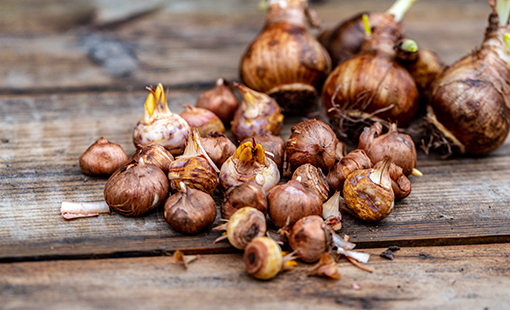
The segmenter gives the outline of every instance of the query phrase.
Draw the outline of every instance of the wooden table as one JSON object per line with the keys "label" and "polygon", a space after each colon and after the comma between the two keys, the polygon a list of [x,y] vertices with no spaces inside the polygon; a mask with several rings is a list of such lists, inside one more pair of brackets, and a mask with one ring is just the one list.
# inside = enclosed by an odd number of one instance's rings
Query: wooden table
{"label": "wooden table", "polygon": [[[425,176],[411,179],[414,191],[381,223],[368,225],[345,215],[342,233],[350,235],[357,248],[373,255],[368,265],[375,272],[369,273],[359,270],[346,261],[339,262],[343,279],[336,281],[306,276],[304,263],[269,282],[254,281],[244,270],[242,254],[227,243],[211,243],[220,233],[209,230],[196,236],[185,236],[174,231],[165,223],[162,208],[136,219],[113,214],[66,222],[59,214],[61,201],[101,201],[106,178],[85,176],[78,167],[78,156],[100,136],[122,145],[129,155],[134,151],[130,132],[141,115],[146,94],[144,86],[161,82],[170,89],[169,100],[171,110],[180,114],[183,104],[191,104],[220,77],[238,81],[238,62],[244,50],[262,27],[264,14],[257,11],[255,1],[227,0],[165,3],[166,8],[122,20],[100,19],[105,9],[87,2],[69,7],[56,0],[47,0],[49,6],[33,7],[31,2],[0,1],[0,9],[7,18],[0,19],[0,302],[2,309],[190,308],[211,309],[295,308],[299,309],[348,308],[379,309],[434,309],[448,307],[456,309],[510,309],[510,267],[510,140],[491,155],[479,157],[456,157],[444,160],[437,154],[427,156],[420,150],[418,166]],[[429,0],[416,3],[405,18],[405,31],[422,46],[435,50],[446,63],[451,63],[480,44],[490,9],[484,1],[451,1]],[[328,27],[361,10],[384,11],[392,1],[329,1],[313,4]],[[172,264],[170,256],[177,249],[202,256],[186,270],[180,264]],[[377,256],[390,244],[402,247],[393,261]],[[105,47],[120,63],[102,62],[95,53]],[[281,137],[288,138],[291,126],[301,118],[287,118]]]}

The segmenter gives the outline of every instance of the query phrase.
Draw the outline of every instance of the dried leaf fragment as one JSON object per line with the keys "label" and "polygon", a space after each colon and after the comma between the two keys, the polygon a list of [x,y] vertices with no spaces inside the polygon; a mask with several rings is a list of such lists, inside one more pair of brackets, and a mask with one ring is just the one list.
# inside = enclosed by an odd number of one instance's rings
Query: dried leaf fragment
{"label": "dried leaf fragment", "polygon": [[323,253],[319,262],[312,268],[308,274],[310,276],[325,276],[337,280],[341,279],[341,274],[339,270],[338,266],[334,259],[328,252]]}
{"label": "dried leaf fragment", "polygon": [[176,250],[172,256],[172,263],[176,263],[183,262],[185,269],[188,269],[188,265],[193,262],[197,260],[200,256],[199,255],[189,256],[185,256],[182,251],[178,250]]}
{"label": "dried leaf fragment", "polygon": [[75,202],[63,201],[60,210],[61,214],[64,219],[68,220],[87,217],[93,217],[105,213],[110,214],[110,209],[108,205],[107,205],[105,201],[91,202]]}

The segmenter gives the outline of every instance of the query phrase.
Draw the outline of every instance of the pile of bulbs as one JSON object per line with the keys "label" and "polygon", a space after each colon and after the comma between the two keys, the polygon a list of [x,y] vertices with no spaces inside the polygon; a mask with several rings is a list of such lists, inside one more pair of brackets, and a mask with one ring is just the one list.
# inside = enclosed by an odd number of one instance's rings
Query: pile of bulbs
{"label": "pile of bulbs", "polygon": [[[172,229],[187,234],[195,234],[211,226],[217,217],[217,208],[213,193],[223,196],[220,208],[221,218],[228,222],[214,230],[226,230],[226,235],[216,240],[227,239],[235,248],[244,249],[244,259],[247,271],[258,279],[270,279],[289,266],[288,261],[297,258],[308,263],[319,262],[311,273],[339,278],[337,264],[328,252],[332,249],[354,261],[368,262],[368,254],[352,251],[355,245],[335,234],[341,227],[341,208],[364,222],[379,222],[391,213],[397,200],[405,199],[411,192],[410,175],[422,176],[416,168],[416,149],[412,139],[398,130],[397,125],[407,125],[419,109],[418,101],[429,100],[427,121],[441,132],[442,141],[453,142],[459,152],[484,153],[498,148],[508,133],[510,114],[506,98],[510,89],[502,71],[510,67],[486,69],[493,75],[476,76],[493,82],[470,81],[470,88],[502,86],[499,112],[503,119],[494,120],[495,128],[507,130],[490,137],[463,140],[456,134],[468,130],[441,126],[439,110],[451,98],[458,105],[460,100],[475,100],[444,95],[447,89],[465,69],[474,80],[474,60],[470,56],[445,71],[433,52],[417,49],[416,44],[402,35],[401,19],[414,0],[398,0],[386,13],[361,14],[320,35],[319,41],[309,34],[305,23],[314,24],[314,15],[303,0],[269,0],[268,18],[265,27],[243,56],[240,67],[242,84],[232,83],[243,97],[240,104],[229,83],[220,77],[214,87],[201,95],[195,106],[185,106],[186,111],[179,115],[169,111],[164,86],[150,87],[143,114],[133,131],[133,140],[137,150],[129,159],[120,146],[101,138],[79,158],[82,172],[93,175],[112,174],[105,185],[104,196],[108,207],[125,216],[137,216],[163,205],[165,218]],[[503,44],[510,38],[506,33],[509,8],[495,8],[486,35],[486,42],[478,53],[491,61],[510,59],[510,54]],[[335,131],[326,123],[313,119],[294,124],[288,142],[277,136],[283,125],[284,114],[312,109],[321,87],[323,103]],[[345,155],[345,146],[336,136],[356,141],[358,148]],[[278,242],[268,236],[268,219],[278,230]],[[283,257],[279,243],[286,243],[294,252]],[[229,126],[239,145],[234,144],[224,133]],[[495,49],[500,42],[504,50],[492,54],[488,49]],[[479,109],[486,109],[485,102],[477,96]],[[336,66],[332,73],[330,53]],[[497,16],[506,10],[506,19]],[[506,83],[493,83],[498,77]],[[281,183],[282,176],[291,178]],[[366,30],[360,33],[360,24]]]}

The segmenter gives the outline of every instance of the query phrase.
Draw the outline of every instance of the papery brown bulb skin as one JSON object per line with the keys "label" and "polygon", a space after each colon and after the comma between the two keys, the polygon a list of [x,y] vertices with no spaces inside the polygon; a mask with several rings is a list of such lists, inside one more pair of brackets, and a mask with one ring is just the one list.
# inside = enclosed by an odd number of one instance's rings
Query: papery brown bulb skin
{"label": "papery brown bulb skin", "polygon": [[306,30],[306,1],[282,1],[286,4],[284,8],[278,3],[271,4],[264,29],[250,45],[241,59],[240,72],[241,80],[249,87],[268,94],[274,97],[280,105],[285,113],[300,113],[311,108],[316,100],[317,93],[331,69],[331,61],[327,52],[315,38]]}
{"label": "papery brown bulb skin", "polygon": [[131,156],[130,160],[134,159],[138,161],[141,157],[147,163],[153,164],[159,167],[164,173],[168,173],[169,166],[174,159],[171,153],[162,146],[158,145],[150,145],[148,146],[144,146],[138,147],[134,154]]}
{"label": "papery brown bulb skin", "polygon": [[[392,162],[389,168],[389,172],[391,180],[391,184],[396,200],[401,200],[405,198],[410,195],[412,190],[412,186],[410,181],[404,173],[401,167],[396,165]],[[373,168],[375,169],[379,169],[384,161],[380,161],[375,164]]]}
{"label": "papery brown bulb skin", "polygon": [[370,127],[366,127],[360,136],[359,140],[358,149],[363,149],[372,162],[376,163],[383,160],[387,156],[391,156],[394,163],[402,168],[405,175],[410,175],[416,166],[417,157],[416,150],[413,140],[409,135],[398,132],[396,124],[390,124],[389,132],[382,134],[383,126],[379,123],[375,123]]}
{"label": "papery brown bulb skin", "polygon": [[168,195],[169,185],[165,173],[159,168],[152,164],[147,164],[142,160],[138,161],[133,161],[129,162],[115,172],[108,180],[105,185],[104,194],[105,200],[108,205],[117,212],[123,215],[130,216],[138,216],[151,210],[164,202]]}
{"label": "papery brown bulb skin", "polygon": [[189,187],[185,187],[185,191],[181,189],[166,200],[164,207],[164,216],[167,222],[174,230],[187,234],[195,234],[210,226],[214,221],[216,217],[217,209],[213,198],[208,194],[200,190],[197,190]]}
{"label": "papery brown bulb skin", "polygon": [[255,238],[265,236],[267,229],[265,215],[257,209],[249,207],[243,207],[232,214],[227,224],[227,234],[229,242],[237,249],[243,249]]}
{"label": "papery brown bulb skin", "polygon": [[322,98],[325,109],[334,123],[338,113],[346,114],[350,111],[359,111],[376,116],[381,119],[388,119],[402,126],[409,124],[418,109],[418,90],[412,77],[408,71],[396,61],[394,47],[400,35],[400,26],[389,17],[385,17],[368,40],[363,46],[361,52],[337,66],[328,77],[323,87]]}
{"label": "papery brown bulb skin", "polygon": [[322,217],[314,215],[308,216],[299,219],[293,226],[288,237],[289,246],[295,251],[296,256],[303,261],[309,263],[315,262],[319,260],[324,252],[328,252],[332,240],[331,231],[326,226]]}
{"label": "papery brown bulb skin", "polygon": [[218,183],[216,172],[211,166],[207,160],[202,154],[190,157],[178,157],[169,165],[168,178],[170,180],[170,184],[173,189],[179,189],[179,183],[182,182],[192,188],[204,191],[210,194],[212,194]]}
{"label": "papery brown bulb skin", "polygon": [[391,181],[389,177],[389,168],[391,160],[387,157],[379,170],[383,171],[385,184],[379,184],[372,179],[378,170],[372,169],[357,170],[348,175],[344,185],[343,192],[344,199],[353,215],[364,221],[371,222],[375,222],[380,221],[387,217],[393,210],[394,206],[394,194],[391,185]]}
{"label": "papery brown bulb skin", "polygon": [[294,172],[291,178],[295,180],[299,177],[301,178],[300,182],[301,182],[309,189],[317,194],[321,199],[323,201],[327,199],[329,195],[329,186],[323,173],[321,169],[307,163],[298,167]]}
{"label": "papery brown bulb skin", "polygon": [[506,138],[510,129],[510,69],[508,65],[510,58],[510,53],[504,46],[504,34],[510,31],[510,26],[498,26],[499,21],[497,15],[491,15],[482,46],[478,51],[474,51],[445,70],[435,81],[432,93],[431,105],[438,122],[456,138],[461,145],[456,151],[461,153],[478,154],[484,154],[494,151],[502,145]]}
{"label": "papery brown bulb skin", "polygon": [[243,260],[245,264],[246,271],[255,278],[263,280],[268,280],[274,277],[279,273],[283,266],[283,259],[280,246],[272,239],[268,237],[257,237],[250,242],[246,247],[243,256]]}
{"label": "papery brown bulb skin", "polygon": [[329,171],[334,166],[336,155],[336,148],[338,143],[338,139],[333,131],[329,126],[322,122],[314,119],[302,122],[297,124],[291,128],[291,135],[286,145],[287,158],[292,170],[293,170],[305,163],[309,163],[325,171]]}
{"label": "papery brown bulb skin", "polygon": [[428,97],[432,91],[432,87],[433,83],[437,77],[442,71],[444,67],[443,63],[435,52],[427,49],[420,48],[417,52],[417,56],[413,59],[405,60],[399,60],[410,73],[413,78],[420,93]]}
{"label": "papery brown bulb skin", "polygon": [[210,133],[214,131],[218,131],[224,133],[225,129],[223,122],[211,111],[207,109],[198,107],[194,107],[189,105],[185,105],[185,111],[179,115],[190,125],[191,130],[198,129],[199,133],[203,137]]}
{"label": "papery brown bulb skin", "polygon": [[373,12],[362,12],[342,22],[332,29],[329,29],[320,34],[319,39],[320,43],[326,48],[331,58],[333,66],[334,67],[357,54],[360,50],[366,38],[365,29],[362,17],[365,14],[367,14],[371,29],[375,28],[383,17],[383,13]]}
{"label": "papery brown bulb skin", "polygon": [[235,153],[237,148],[231,140],[225,135],[219,131],[215,131],[210,133],[201,139],[202,145],[207,154],[215,164],[217,167],[221,167],[226,160]]}
{"label": "papery brown bulb skin", "polygon": [[[283,126],[283,120],[284,118],[280,111],[280,108],[274,99],[263,93],[257,92],[244,86],[234,82],[234,84],[240,91],[243,95],[243,101],[234,114],[234,117],[231,123],[231,131],[238,140],[242,140],[246,138],[267,133],[278,135]],[[247,93],[249,97],[245,97]]]}
{"label": "papery brown bulb skin", "polygon": [[285,153],[285,147],[286,143],[282,138],[269,133],[264,133],[266,134],[253,136],[252,138],[247,138],[242,141],[241,140],[241,144],[254,138],[257,144],[261,144],[265,151],[271,154],[266,153],[268,157],[272,159],[276,164],[279,170],[281,170],[283,166],[284,159]]}
{"label": "papery brown bulb skin", "polygon": [[290,180],[285,184],[279,185],[270,190],[267,197],[268,198],[269,214],[272,222],[278,227],[291,226],[301,218],[310,215],[322,216],[322,200],[313,192],[309,190],[300,182],[296,180]]}
{"label": "papery brown bulb skin", "polygon": [[196,107],[204,108],[210,110],[220,118],[225,125],[229,125],[233,118],[235,112],[239,106],[239,102],[235,96],[231,85],[227,80],[223,78],[219,78],[216,83],[215,87],[206,91],[202,94],[201,94],[196,103]]}
{"label": "papery brown bulb skin", "polygon": [[265,214],[267,214],[268,205],[265,191],[259,185],[254,182],[247,182],[236,186],[230,187],[224,194],[224,200],[221,209],[221,215],[223,219],[229,219],[233,213],[242,208],[247,207],[255,208]]}
{"label": "papery brown bulb skin", "polygon": [[326,179],[329,186],[330,192],[342,191],[346,179],[348,175],[354,171],[363,169],[367,169],[372,167],[372,163],[370,159],[367,155],[364,150],[359,149],[355,149],[343,157],[340,161],[336,163],[333,167],[328,173]]}
{"label": "papery brown bulb skin", "polygon": [[101,137],[84,152],[79,158],[79,164],[83,173],[90,175],[100,175],[111,174],[128,161],[128,158],[121,146],[117,144],[109,142],[106,138]]}

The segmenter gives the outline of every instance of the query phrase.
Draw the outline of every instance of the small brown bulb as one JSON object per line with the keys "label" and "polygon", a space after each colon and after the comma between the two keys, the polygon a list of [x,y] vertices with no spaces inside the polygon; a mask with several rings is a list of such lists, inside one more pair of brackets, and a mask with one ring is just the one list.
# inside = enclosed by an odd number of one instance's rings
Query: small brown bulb
{"label": "small brown bulb", "polygon": [[217,167],[221,167],[226,160],[235,153],[236,149],[237,149],[233,142],[225,135],[219,131],[215,131],[210,133],[201,139],[201,141],[203,148],[214,163]]}
{"label": "small brown bulb", "polygon": [[[410,195],[412,188],[411,182],[403,172],[402,168],[396,165],[392,162],[390,165],[389,171],[390,175],[392,188],[395,195],[395,200],[401,200],[405,198]],[[380,161],[374,165],[373,169],[379,169],[384,161]]]}
{"label": "small brown bulb", "polygon": [[167,177],[163,171],[155,165],[145,163],[143,159],[139,159],[138,161],[134,160],[129,162],[115,172],[108,180],[105,185],[104,194],[105,200],[108,205],[118,213],[129,216],[137,216],[145,213],[156,207],[164,201],[168,195],[169,186]]}
{"label": "small brown bulb", "polygon": [[243,258],[247,272],[255,278],[263,280],[268,280],[276,276],[282,269],[284,262],[280,246],[272,239],[265,237],[257,237],[250,242],[246,247],[244,253]]}
{"label": "small brown bulb", "polygon": [[164,216],[168,224],[177,231],[187,234],[195,234],[210,226],[214,221],[216,217],[217,209],[213,198],[205,192],[188,187],[181,181],[179,191],[168,198],[165,203],[164,208]]}
{"label": "small brown bulb", "polygon": [[227,237],[231,245],[238,249],[243,249],[255,238],[265,236],[267,228],[265,215],[257,209],[249,207],[243,207],[235,212],[230,218],[226,226]]}
{"label": "small brown bulb", "polygon": [[332,232],[328,229],[321,216],[312,215],[301,218],[294,224],[288,236],[290,247],[294,250],[297,257],[305,262],[311,263],[319,260],[324,252],[327,252],[330,248],[332,240]]}
{"label": "small brown bulb", "polygon": [[283,166],[284,159],[285,153],[285,141],[280,137],[274,135],[270,133],[266,133],[262,135],[257,135],[251,138],[247,138],[242,141],[241,144],[248,141],[252,141],[254,139],[256,143],[262,145],[268,157],[273,160],[276,164],[279,170],[281,170]]}
{"label": "small brown bulb", "polygon": [[79,158],[79,164],[83,173],[90,175],[100,175],[111,174],[128,161],[128,158],[121,146],[117,144],[109,142],[106,138],[101,137],[84,152]]}
{"label": "small brown bulb", "polygon": [[215,87],[204,92],[198,99],[196,103],[196,107],[204,108],[210,110],[220,118],[225,125],[229,125],[233,118],[235,112],[239,106],[239,102],[235,96],[231,85],[227,80],[223,78],[219,78],[216,82],[216,86]]}
{"label": "small brown bulb", "polygon": [[268,196],[269,214],[272,222],[278,227],[292,226],[298,220],[303,217],[311,215],[322,215],[323,208],[322,201],[316,194],[308,189],[299,180],[289,180],[286,184],[280,185],[275,187],[269,191]]}
{"label": "small brown bulb", "polygon": [[337,162],[329,172],[326,178],[329,186],[330,192],[339,191],[343,190],[344,183],[348,175],[354,171],[363,169],[367,169],[372,167],[372,163],[370,159],[366,154],[364,150],[357,149],[352,151],[346,155],[338,162]]}
{"label": "small brown bulb", "polygon": [[322,122],[314,119],[302,122],[297,124],[291,128],[291,135],[286,145],[287,158],[292,170],[306,163],[309,163],[325,171],[329,171],[334,166],[336,155],[336,148],[338,143],[338,139],[333,131],[329,126]]}
{"label": "small brown bulb", "polygon": [[329,195],[329,187],[327,183],[326,178],[322,172],[321,168],[317,168],[312,165],[307,163],[298,167],[294,172],[291,179],[296,179],[301,176],[301,182],[308,188],[316,193],[321,199],[323,201],[327,199]]}
{"label": "small brown bulb", "polygon": [[151,145],[145,146],[138,147],[134,154],[129,158],[137,160],[142,157],[146,163],[154,164],[160,168],[163,172],[168,173],[169,166],[174,159],[171,153],[162,146],[158,145]]}
{"label": "small brown bulb", "polygon": [[353,215],[362,220],[369,222],[374,222],[382,220],[388,216],[393,211],[394,205],[394,194],[392,188],[391,180],[389,174],[389,169],[391,162],[391,157],[386,157],[379,169],[367,169],[354,171],[348,176],[343,189],[344,199]]}
{"label": "small brown bulb", "polygon": [[260,211],[264,214],[267,214],[267,210],[268,206],[266,194],[262,187],[254,182],[248,182],[235,186],[231,187],[224,193],[224,201],[221,207],[221,216],[225,219],[229,219],[233,213],[242,208],[247,207],[251,207]]}
{"label": "small brown bulb", "polygon": [[179,115],[190,125],[191,130],[198,129],[199,133],[203,137],[210,133],[214,131],[225,132],[225,128],[223,122],[211,111],[207,109],[198,107],[194,107],[189,105],[184,105],[186,110]]}
{"label": "small brown bulb", "polygon": [[410,175],[416,166],[417,156],[415,146],[413,140],[409,135],[400,133],[398,132],[396,124],[392,123],[387,133],[381,135],[382,131],[382,125],[379,123],[375,123],[370,127],[366,127],[360,136],[359,141],[358,148],[365,150],[367,155],[373,163],[376,163],[383,160],[386,156],[391,156],[394,163],[402,168],[405,175]]}

